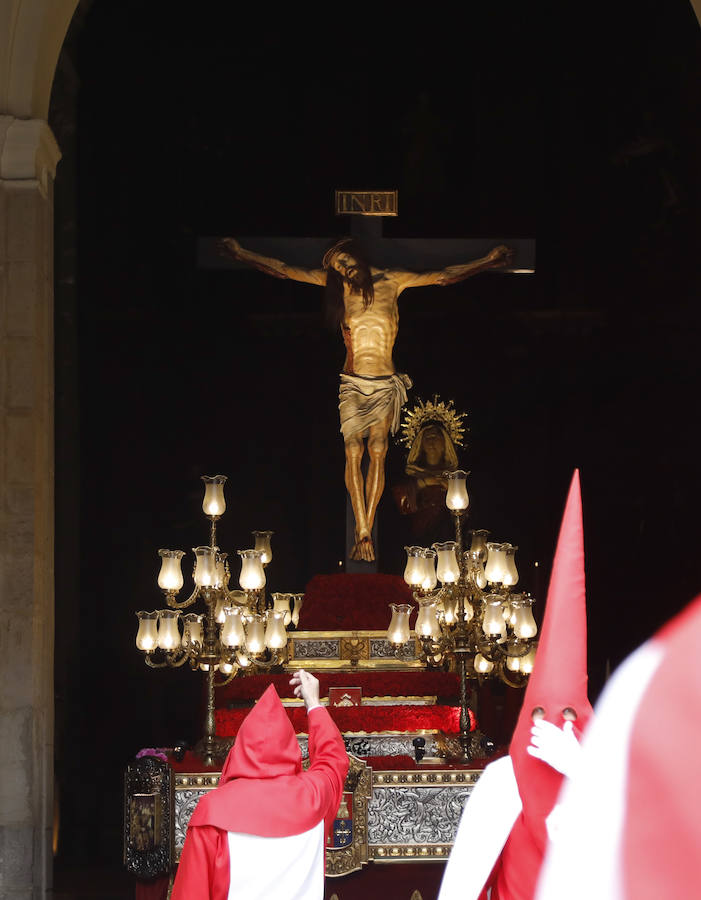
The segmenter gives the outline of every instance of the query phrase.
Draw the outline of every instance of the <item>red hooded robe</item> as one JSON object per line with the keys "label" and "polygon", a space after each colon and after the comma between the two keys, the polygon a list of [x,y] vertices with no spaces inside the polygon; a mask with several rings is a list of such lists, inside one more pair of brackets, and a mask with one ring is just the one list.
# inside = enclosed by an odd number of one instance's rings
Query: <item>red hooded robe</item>
{"label": "red hooded robe", "polygon": [[441,889],[440,900],[458,897],[497,900],[533,900],[547,842],[546,820],[555,806],[564,776],[526,751],[531,741],[532,713],[537,706],[543,709],[545,719],[561,728],[564,723],[563,710],[570,708],[576,712],[575,732],[580,736],[592,713],[587,694],[586,624],[583,532],[579,471],[574,470],[557,544],[538,649],[508,755],[487,767],[465,808]]}
{"label": "red hooded robe", "polygon": [[171,900],[228,900],[231,890],[245,890],[246,899],[280,897],[323,897],[323,849],[341,800],[349,760],[340,734],[325,708],[320,706],[310,710],[308,719],[310,768],[302,772],[301,755],[295,732],[274,688],[271,684],[242,724],[222,771],[219,787],[202,797],[191,817]]}

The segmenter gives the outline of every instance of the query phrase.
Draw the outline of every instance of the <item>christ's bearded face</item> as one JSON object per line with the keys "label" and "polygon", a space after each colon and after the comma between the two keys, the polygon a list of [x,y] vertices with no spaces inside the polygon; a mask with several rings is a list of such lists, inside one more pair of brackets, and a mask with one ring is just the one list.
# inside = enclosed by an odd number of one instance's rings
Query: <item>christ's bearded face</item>
{"label": "christ's bearded face", "polygon": [[360,290],[369,273],[365,264],[354,257],[351,253],[342,250],[334,255],[330,263],[331,268],[338,272],[347,284],[355,291]]}

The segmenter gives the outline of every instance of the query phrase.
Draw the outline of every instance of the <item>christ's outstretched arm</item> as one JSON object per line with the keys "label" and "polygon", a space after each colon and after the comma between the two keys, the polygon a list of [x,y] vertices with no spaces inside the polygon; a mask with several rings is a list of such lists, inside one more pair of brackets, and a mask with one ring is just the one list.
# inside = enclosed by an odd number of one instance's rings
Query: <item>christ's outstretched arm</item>
{"label": "christ's outstretched arm", "polygon": [[272,276],[284,279],[288,279],[323,286],[326,282],[326,271],[322,269],[309,269],[290,265],[282,261],[244,249],[235,238],[224,238],[219,241],[219,246],[223,253],[252,266]]}
{"label": "christ's outstretched arm", "polygon": [[449,266],[441,270],[429,271],[420,273],[410,272],[395,272],[400,285],[400,290],[412,287],[435,285],[439,286],[453,284],[468,278],[479,272],[491,269],[501,268],[509,264],[513,256],[513,250],[500,244],[483,257],[463,264]]}

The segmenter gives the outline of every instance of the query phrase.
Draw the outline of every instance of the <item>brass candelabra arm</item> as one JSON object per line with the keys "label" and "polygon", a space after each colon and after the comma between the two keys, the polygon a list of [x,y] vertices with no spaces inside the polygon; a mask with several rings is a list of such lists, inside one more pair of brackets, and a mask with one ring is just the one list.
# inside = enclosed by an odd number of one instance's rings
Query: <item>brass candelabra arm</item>
{"label": "brass candelabra arm", "polygon": [[228,601],[228,605],[238,607],[242,609],[246,609],[247,603],[245,592],[234,589],[229,591],[228,584],[222,586],[222,591]]}
{"label": "brass candelabra arm", "polygon": [[264,614],[266,607],[266,602],[265,589],[247,590],[244,591],[244,603],[239,602],[238,604],[249,608],[252,614],[259,615]]}
{"label": "brass candelabra arm", "polygon": [[179,602],[176,599],[177,593],[173,591],[166,592],[166,602],[168,607],[174,609],[182,609],[187,608],[195,603],[199,595],[199,588],[196,586],[191,595],[186,600]]}
{"label": "brass candelabra arm", "polygon": [[510,672],[502,660],[498,665],[498,676],[504,683],[513,688],[523,688],[527,684],[529,675],[518,672]]}
{"label": "brass candelabra arm", "polygon": [[436,668],[442,666],[445,660],[446,654],[450,652],[452,646],[452,642],[449,637],[442,633],[438,639],[431,636],[418,636],[420,647],[420,658],[424,663],[431,668]]}
{"label": "brass candelabra arm", "polygon": [[286,648],[282,650],[268,650],[262,651],[261,656],[253,655],[249,657],[252,664],[251,668],[255,669],[258,668],[266,671],[282,665],[286,662],[287,657]]}
{"label": "brass candelabra arm", "polygon": [[176,668],[181,667],[188,659],[187,654],[181,650],[175,650],[173,651],[160,651],[164,658],[161,662],[157,662],[152,658],[157,651],[150,651],[145,654],[145,661],[146,665],[152,668],[166,668],[164,667]]}
{"label": "brass candelabra arm", "polygon": [[225,686],[228,684],[238,675],[240,668],[238,664],[234,664],[233,663],[234,667],[231,672],[227,674],[222,676],[220,671],[221,680],[217,681],[215,679],[214,686],[216,688]]}

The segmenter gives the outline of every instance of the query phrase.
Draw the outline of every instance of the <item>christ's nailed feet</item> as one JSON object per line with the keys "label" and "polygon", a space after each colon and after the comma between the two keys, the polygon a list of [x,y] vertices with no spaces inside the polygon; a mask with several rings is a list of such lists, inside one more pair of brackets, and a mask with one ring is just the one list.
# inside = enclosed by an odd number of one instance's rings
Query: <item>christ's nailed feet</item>
{"label": "christ's nailed feet", "polygon": [[352,560],[360,560],[370,562],[374,561],[375,559],[374,547],[371,539],[368,535],[361,537],[357,537],[352,551],[350,555]]}

